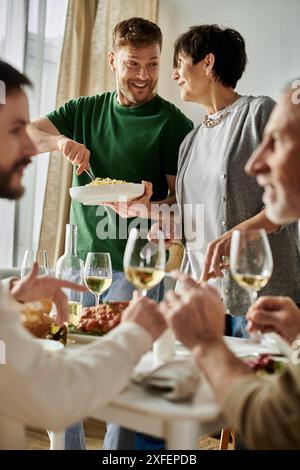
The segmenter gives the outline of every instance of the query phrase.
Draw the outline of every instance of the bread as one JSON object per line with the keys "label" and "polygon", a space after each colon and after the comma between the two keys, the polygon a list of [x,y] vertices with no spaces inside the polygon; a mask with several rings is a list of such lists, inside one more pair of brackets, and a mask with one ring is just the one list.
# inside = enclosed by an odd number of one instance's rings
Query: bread
{"label": "bread", "polygon": [[28,330],[35,336],[39,338],[45,338],[49,334],[51,327],[54,323],[54,319],[48,315],[52,309],[52,302],[46,299],[41,301],[26,303],[22,311],[22,320],[24,327]]}
{"label": "bread", "polygon": [[53,305],[52,301],[51,301],[47,299],[43,299],[41,300],[24,304],[24,308],[23,311],[26,315],[29,314],[38,312],[42,312],[48,314],[51,312]]}

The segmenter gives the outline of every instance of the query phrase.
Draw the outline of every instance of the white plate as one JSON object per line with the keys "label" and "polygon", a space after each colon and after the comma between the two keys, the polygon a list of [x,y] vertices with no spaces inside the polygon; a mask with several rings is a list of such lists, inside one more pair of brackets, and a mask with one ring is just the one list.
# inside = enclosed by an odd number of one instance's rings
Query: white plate
{"label": "white plate", "polygon": [[[234,352],[237,357],[243,357],[260,354],[266,354],[275,355],[282,354],[288,356],[287,351],[283,350],[282,343],[283,340],[280,338],[276,338],[276,341],[269,340],[269,335],[264,334],[262,343],[253,343],[247,342],[245,338],[231,337],[225,336],[224,339],[228,347]],[[176,355],[184,356],[192,354],[183,344],[176,340]],[[283,342],[287,345],[288,347],[287,343]]]}
{"label": "white plate", "polygon": [[102,336],[98,336],[85,334],[68,334],[68,341],[69,339],[71,344],[72,342],[79,343],[85,343],[83,344],[94,342],[92,341],[98,340],[102,338]]}
{"label": "white plate", "polygon": [[119,202],[123,200],[131,200],[139,197],[143,195],[144,191],[144,184],[127,183],[117,184],[106,184],[94,186],[82,186],[70,188],[70,194],[72,199],[85,205],[99,205],[99,203]]}
{"label": "white plate", "polygon": [[60,350],[64,348],[64,346],[61,342],[47,339],[43,339],[37,338],[34,340],[39,343],[44,349],[46,351],[50,351],[52,352]]}
{"label": "white plate", "polygon": [[224,339],[227,345],[236,355],[236,356],[241,357],[250,355],[255,354],[279,354],[280,352],[276,344],[256,343],[251,343],[247,341],[243,338],[231,337],[226,336]]}
{"label": "white plate", "polygon": [[270,345],[270,347],[277,347],[280,353],[287,357],[289,357],[290,356],[292,352],[292,348],[291,347],[282,337],[275,333],[265,333],[263,336],[263,343],[267,345]]}

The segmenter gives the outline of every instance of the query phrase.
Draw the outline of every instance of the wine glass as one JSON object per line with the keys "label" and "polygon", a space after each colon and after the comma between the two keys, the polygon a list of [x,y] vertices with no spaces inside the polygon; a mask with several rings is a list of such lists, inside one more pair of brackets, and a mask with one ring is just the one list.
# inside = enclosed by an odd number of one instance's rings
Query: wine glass
{"label": "wine glass", "polygon": [[47,250],[26,250],[23,259],[21,267],[21,278],[24,278],[31,270],[34,262],[37,262],[39,266],[39,275],[49,275],[49,265],[48,254]]}
{"label": "wine glass", "polygon": [[[138,230],[135,228],[130,231],[124,255],[123,264],[126,277],[143,296],[147,296],[147,291],[154,287],[161,282],[165,275],[166,261],[166,252],[163,232],[157,229],[155,241],[150,241],[148,237],[148,230]],[[173,356],[175,348],[175,338],[172,331],[168,328],[153,344],[153,356],[154,364],[164,362]]]}
{"label": "wine glass", "polygon": [[95,296],[95,305],[98,306],[100,301],[100,295],[110,288],[112,281],[112,271],[111,258],[109,253],[96,253],[88,252],[84,268],[84,277],[85,283],[88,288]]}
{"label": "wine glass", "polygon": [[147,296],[147,291],[154,287],[161,282],[165,274],[166,260],[166,253],[163,232],[158,229],[155,242],[148,239],[148,230],[138,230],[134,227],[130,232],[125,251],[123,261],[125,276],[143,296]]}
{"label": "wine glass", "polygon": [[[273,269],[273,261],[272,254],[267,235],[264,229],[254,229],[252,230],[235,230],[232,235],[230,254],[230,271],[235,281],[248,292],[251,306],[256,301],[258,293],[268,282],[271,277]],[[258,340],[262,333],[259,332],[251,336],[252,340]]]}

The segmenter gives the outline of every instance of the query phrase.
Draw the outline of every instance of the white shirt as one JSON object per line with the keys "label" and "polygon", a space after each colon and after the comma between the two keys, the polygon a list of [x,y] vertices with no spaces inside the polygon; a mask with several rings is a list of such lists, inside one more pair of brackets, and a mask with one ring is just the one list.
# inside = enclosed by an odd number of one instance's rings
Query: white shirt
{"label": "white shirt", "polygon": [[[222,182],[221,178],[227,147],[245,101],[248,97],[243,96],[227,108],[231,110],[218,125],[211,128],[201,126],[195,139],[188,165],[183,180],[183,217],[187,251],[191,267],[193,277],[198,280],[202,273],[205,254],[208,244],[221,237],[220,222],[223,218],[222,209]],[[221,291],[221,280],[217,279],[212,283]],[[223,109],[209,117],[214,118],[225,111]]]}
{"label": "white shirt", "polygon": [[61,430],[90,414],[110,401],[126,386],[133,368],[143,354],[150,349],[152,341],[147,331],[133,323],[123,323],[102,339],[74,351],[69,350],[53,353],[47,353],[22,326],[20,320],[20,306],[5,290],[4,284],[0,283],[0,339],[6,346],[6,364],[0,364],[0,449],[25,449],[25,438],[24,425],[30,425],[56,431]]}

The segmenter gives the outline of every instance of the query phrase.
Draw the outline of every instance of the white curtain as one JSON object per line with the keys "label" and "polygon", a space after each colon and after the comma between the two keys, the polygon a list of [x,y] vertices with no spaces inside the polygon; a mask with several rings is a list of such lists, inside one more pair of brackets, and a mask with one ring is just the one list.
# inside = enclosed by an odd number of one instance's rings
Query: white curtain
{"label": "white curtain", "polygon": [[[0,0],[0,59],[7,61],[20,70],[23,70],[26,32],[26,16],[27,0]],[[1,229],[0,244],[0,267],[11,267],[13,263],[14,237],[15,229],[15,218],[16,202],[0,199],[0,225]]]}
{"label": "white curtain", "polygon": [[[110,71],[108,65],[107,54],[111,46],[111,40],[112,30],[116,23],[124,19],[134,16],[140,16],[156,22],[157,16],[158,0],[69,0],[69,4],[64,43],[61,61],[57,100],[58,106],[70,99],[83,95],[90,95],[110,90],[115,87],[115,77]],[[64,243],[65,225],[69,220],[69,208],[70,204],[69,189],[71,183],[72,167],[58,152],[53,152],[50,159],[40,239],[40,248],[48,250],[51,265],[54,265],[58,257],[62,255]]]}

